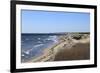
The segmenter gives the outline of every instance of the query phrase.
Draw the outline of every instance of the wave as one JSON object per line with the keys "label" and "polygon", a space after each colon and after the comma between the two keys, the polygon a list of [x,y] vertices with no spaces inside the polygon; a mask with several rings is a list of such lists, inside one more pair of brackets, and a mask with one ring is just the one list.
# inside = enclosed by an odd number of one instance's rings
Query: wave
{"label": "wave", "polygon": [[21,56],[25,56],[23,53]]}
{"label": "wave", "polygon": [[54,41],[52,42],[57,43],[58,42],[57,37],[58,36],[49,36],[49,38],[47,39]]}
{"label": "wave", "polygon": [[37,38],[39,40],[42,38]]}
{"label": "wave", "polygon": [[27,55],[31,54],[30,53],[33,49],[44,45],[45,44],[40,44],[33,46],[33,48],[23,52],[24,54],[21,55],[24,56],[26,54]]}
{"label": "wave", "polygon": [[37,41],[37,43],[43,43],[41,41]]}
{"label": "wave", "polygon": [[38,47],[45,45],[43,44],[39,44],[34,46],[35,48]]}
{"label": "wave", "polygon": [[26,51],[24,53],[28,55],[30,54],[30,50]]}
{"label": "wave", "polygon": [[27,40],[29,40],[29,38],[24,39]]}

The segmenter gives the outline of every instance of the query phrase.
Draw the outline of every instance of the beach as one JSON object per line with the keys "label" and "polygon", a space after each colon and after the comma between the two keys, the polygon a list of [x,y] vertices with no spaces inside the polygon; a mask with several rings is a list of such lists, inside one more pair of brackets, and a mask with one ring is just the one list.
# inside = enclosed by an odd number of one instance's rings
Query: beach
{"label": "beach", "polygon": [[90,58],[90,46],[89,48],[90,44],[88,43],[78,43],[76,44],[72,47],[70,49],[66,48],[62,50],[59,51],[56,55],[54,61],[59,61],[72,60],[85,60]]}
{"label": "beach", "polygon": [[66,36],[66,35],[59,37],[59,43],[56,43],[52,46],[48,48],[47,48],[44,50],[42,55],[37,57],[38,58],[33,59],[27,62],[45,62],[49,61],[47,62],[54,61],[67,61],[71,60],[69,61],[74,60],[86,60],[90,59],[90,39],[89,34],[82,34],[81,38],[80,39],[78,34],[77,37],[75,33],[74,34],[74,40],[72,37],[72,33],[70,36],[70,34]]}
{"label": "beach", "polygon": [[[55,55],[54,61],[60,61],[73,60],[85,60],[90,59],[90,39],[89,35],[84,34],[80,37],[83,37],[77,40],[70,37],[72,36],[66,37],[68,38],[63,37],[65,41],[63,42],[58,46],[62,47],[59,49],[55,49],[58,50],[56,54]],[[79,36],[73,35],[77,37]]]}

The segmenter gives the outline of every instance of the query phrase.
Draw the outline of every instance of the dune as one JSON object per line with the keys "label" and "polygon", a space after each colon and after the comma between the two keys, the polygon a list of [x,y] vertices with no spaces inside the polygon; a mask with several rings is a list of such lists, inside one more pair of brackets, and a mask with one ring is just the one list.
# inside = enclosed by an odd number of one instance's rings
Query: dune
{"label": "dune", "polygon": [[72,47],[70,49],[66,48],[59,51],[55,56],[54,62],[55,61],[59,61],[72,60],[83,60],[90,59],[90,44],[88,43],[78,43],[76,44]]}

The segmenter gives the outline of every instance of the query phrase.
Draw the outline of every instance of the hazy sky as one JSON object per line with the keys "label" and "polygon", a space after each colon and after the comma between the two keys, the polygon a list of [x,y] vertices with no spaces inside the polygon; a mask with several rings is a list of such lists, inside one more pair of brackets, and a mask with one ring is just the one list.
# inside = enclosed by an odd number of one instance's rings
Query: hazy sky
{"label": "hazy sky", "polygon": [[56,12],[42,11],[38,11],[26,10],[22,10],[21,12],[22,20],[21,18],[22,22],[22,33],[47,33],[62,32],[89,32],[90,30],[90,14],[88,13],[68,12]]}

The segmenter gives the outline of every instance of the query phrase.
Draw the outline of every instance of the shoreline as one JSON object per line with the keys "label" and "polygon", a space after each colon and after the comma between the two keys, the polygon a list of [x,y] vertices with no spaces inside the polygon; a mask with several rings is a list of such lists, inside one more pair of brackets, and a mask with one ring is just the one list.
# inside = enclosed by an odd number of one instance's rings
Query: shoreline
{"label": "shoreline", "polygon": [[25,63],[37,62],[41,62],[54,61],[60,61],[75,60],[81,60],[90,59],[90,37],[86,35],[86,38],[81,37],[83,38],[79,40],[74,39],[69,35],[67,36],[63,36],[59,37],[59,42],[48,48],[47,48],[43,51],[43,55],[40,56]]}

